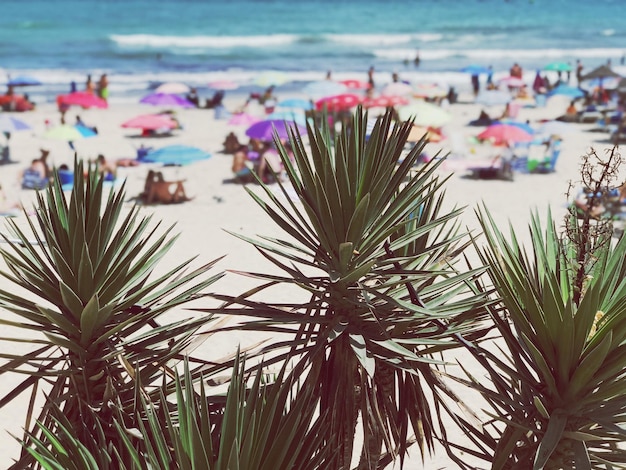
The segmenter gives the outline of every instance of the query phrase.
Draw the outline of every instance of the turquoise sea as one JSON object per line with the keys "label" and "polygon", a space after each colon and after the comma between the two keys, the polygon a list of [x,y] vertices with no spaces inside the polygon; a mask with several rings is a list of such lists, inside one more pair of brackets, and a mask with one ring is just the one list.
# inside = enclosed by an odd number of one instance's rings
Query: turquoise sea
{"label": "turquoise sea", "polygon": [[[459,70],[469,64],[492,65],[496,73],[505,71],[516,61],[530,74],[552,61],[574,62],[579,58],[587,68],[609,61],[619,67],[626,51],[626,16],[623,0],[421,0],[227,0],[2,0],[0,19],[0,84],[7,75],[34,75],[45,85],[30,89],[33,96],[49,96],[68,89],[72,80],[82,83],[86,74],[109,73],[112,100],[141,94],[146,88],[165,81],[183,81],[201,88],[211,81],[225,78],[234,79],[246,87],[261,70],[279,70],[287,72],[292,80],[290,86],[324,78],[326,70],[332,70],[335,77],[366,78],[366,71],[371,65],[382,78],[395,71],[405,80],[468,85],[468,77]],[[412,62],[418,52],[421,60],[417,68]]]}

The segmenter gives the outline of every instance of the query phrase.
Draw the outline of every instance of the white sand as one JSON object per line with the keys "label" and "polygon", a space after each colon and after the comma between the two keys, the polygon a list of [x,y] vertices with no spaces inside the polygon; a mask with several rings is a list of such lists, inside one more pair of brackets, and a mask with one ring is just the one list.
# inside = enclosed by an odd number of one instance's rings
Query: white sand
{"label": "white sand", "polygon": [[[91,158],[102,152],[108,159],[133,158],[140,142],[157,147],[172,144],[183,144],[197,146],[213,153],[213,158],[189,166],[162,168],[167,179],[184,179],[188,194],[195,197],[193,201],[177,205],[150,206],[140,209],[169,225],[174,222],[180,237],[165,262],[164,269],[192,256],[198,256],[195,266],[226,254],[215,271],[232,269],[268,271],[271,267],[255,250],[245,243],[225,232],[229,230],[252,236],[257,234],[276,235],[281,233],[238,184],[224,184],[222,180],[231,178],[231,156],[219,153],[224,136],[232,129],[244,140],[244,127],[229,126],[225,120],[216,121],[211,110],[179,110],[178,117],[185,128],[172,137],[154,139],[130,138],[136,131],[119,127],[121,123],[135,115],[159,111],[141,104],[113,104],[107,110],[79,110],[72,108],[67,115],[68,122],[73,123],[77,112],[87,124],[97,126],[100,132],[98,137],[75,143],[80,157]],[[564,214],[568,181],[577,180],[580,157],[592,146],[600,153],[609,148],[606,134],[584,132],[589,126],[578,125],[579,131],[563,136],[562,152],[555,173],[544,175],[516,174],[514,182],[494,180],[471,180],[454,173],[446,186],[447,201],[468,207],[463,218],[470,228],[478,225],[473,210],[483,200],[499,224],[510,221],[519,234],[526,231],[531,208],[537,208],[543,216],[549,205],[558,219]],[[39,153],[38,149],[43,147],[51,149],[51,159],[54,164],[72,164],[73,154],[66,143],[43,138],[46,118],[56,124],[60,118],[53,104],[43,104],[34,112],[14,115],[32,125],[32,131],[14,133],[11,140],[11,157],[21,163],[1,167],[0,182],[7,192],[28,204],[35,192],[19,189],[19,174]],[[466,137],[477,133],[482,129],[465,126],[479,115],[480,107],[473,104],[457,104],[450,107],[455,119],[445,128],[448,135]],[[238,341],[253,341],[257,338],[250,333],[214,339],[202,349],[209,358],[217,358],[234,351]],[[0,411],[0,429],[18,433],[23,419],[26,399]],[[119,169],[119,176],[126,178],[128,198],[141,193],[149,165]],[[554,100],[545,108],[523,108],[518,119],[532,121],[556,117],[565,110],[564,101]],[[455,468],[442,451],[423,465],[416,448],[407,468]],[[251,281],[232,274],[228,275],[213,286],[216,291],[236,293],[251,285]],[[6,467],[18,451],[17,443],[5,434],[0,441],[0,467]],[[17,383],[17,377],[3,377],[0,383],[0,392],[5,393]],[[447,139],[437,146],[429,143],[429,152],[441,148],[446,154],[455,139]],[[232,99],[226,103],[233,110],[241,101]],[[0,280],[0,288],[10,288],[5,280]],[[480,403],[470,403],[474,409],[480,408]],[[478,152],[497,152],[483,149]]]}

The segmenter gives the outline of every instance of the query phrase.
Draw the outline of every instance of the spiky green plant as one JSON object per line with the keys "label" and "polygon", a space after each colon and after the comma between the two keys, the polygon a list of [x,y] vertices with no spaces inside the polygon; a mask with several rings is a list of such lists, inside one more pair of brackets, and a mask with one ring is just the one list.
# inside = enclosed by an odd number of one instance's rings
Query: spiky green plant
{"label": "spiky green plant", "polygon": [[[141,216],[136,206],[123,215],[124,189],[104,195],[103,182],[94,167],[84,179],[82,162],[75,162],[74,185],[68,202],[57,177],[54,184],[38,194],[33,220],[28,216],[28,230],[20,228],[16,222],[8,220],[9,235],[1,234],[6,244],[0,251],[8,269],[0,273],[7,281],[21,288],[22,292],[11,289],[0,290],[0,306],[12,314],[16,319],[1,319],[0,324],[18,328],[16,336],[0,338],[4,344],[24,343],[31,348],[25,354],[12,354],[9,347],[0,355],[5,361],[0,370],[0,374],[17,372],[26,377],[0,400],[0,408],[9,405],[19,394],[31,392],[31,405],[37,396],[46,393],[45,403],[40,411],[29,410],[24,427],[32,433],[24,438],[26,448],[30,447],[33,437],[47,443],[48,436],[39,432],[35,420],[55,434],[61,423],[94,455],[111,453],[113,448],[119,448],[112,419],[113,409],[131,410],[136,396],[135,384],[138,377],[145,388],[140,393],[154,393],[149,389],[175,362],[180,360],[194,333],[211,319],[206,315],[189,318],[178,317],[163,324],[156,323],[163,315],[193,300],[220,276],[206,277],[213,262],[185,273],[189,260],[158,276],[152,276],[153,271],[175,240],[170,234],[172,227],[158,235],[158,224],[151,228],[151,217]],[[24,468],[31,458],[24,451],[14,468]]]}
{"label": "spiky green plant", "polygon": [[[249,193],[288,237],[284,238],[237,236],[249,242],[286,275],[243,273],[263,280],[262,285],[235,298],[215,295],[225,301],[226,312],[260,318],[234,327],[286,333],[290,339],[269,344],[264,351],[270,361],[296,356],[301,359],[292,372],[315,390],[320,412],[330,419],[323,444],[339,451],[327,468],[340,469],[350,467],[359,417],[364,440],[360,468],[378,468],[384,448],[392,459],[404,457],[413,430],[422,452],[430,451],[439,433],[435,412],[449,409],[445,398],[457,399],[441,379],[437,369],[444,363],[437,355],[458,345],[454,335],[475,339],[484,335],[485,292],[478,292],[473,282],[482,269],[459,269],[458,262],[470,239],[459,229],[459,207],[444,211],[442,181],[436,174],[440,158],[420,168],[415,165],[425,145],[423,140],[402,159],[411,122],[395,125],[390,111],[378,120],[370,136],[366,136],[367,115],[359,109],[349,124],[332,141],[329,128],[308,128],[309,151],[298,134],[291,134],[294,164],[277,138],[276,143],[298,202],[293,201],[281,183],[286,203],[265,186],[265,196]],[[300,287],[305,298],[282,304],[255,301],[255,293],[280,285]],[[321,371],[308,377],[309,369]]]}
{"label": "spiky green plant", "polygon": [[[626,461],[626,386],[626,237],[613,244],[604,239],[589,244],[589,235],[561,238],[549,213],[545,231],[534,213],[530,227],[531,246],[526,250],[512,233],[508,241],[485,209],[480,216],[488,244],[481,252],[504,309],[492,314],[502,337],[502,342],[480,352],[478,358],[489,373],[491,382],[469,374],[466,383],[478,389],[491,407],[485,411],[494,419],[489,427],[467,429],[482,447],[483,458],[491,462],[493,469],[606,469],[623,468]],[[570,232],[590,229],[573,218],[569,222]],[[585,272],[584,280],[579,274]]]}
{"label": "spiky green plant", "polygon": [[109,458],[110,462],[103,465],[104,459],[99,455],[94,456],[82,442],[75,438],[66,423],[54,423],[62,439],[56,438],[50,430],[41,425],[43,433],[56,449],[53,453],[47,444],[33,437],[34,447],[27,449],[45,469],[106,470],[116,468],[164,470],[182,469],[233,470],[259,470],[322,469],[333,450],[329,448],[322,449],[319,444],[323,419],[312,425],[316,408],[308,403],[313,394],[311,389],[301,389],[284,378],[285,366],[273,381],[267,382],[262,363],[256,366],[256,374],[250,385],[244,362],[236,359],[226,395],[209,397],[201,380],[195,388],[187,360],[182,378],[176,377],[173,404],[164,389],[155,403],[145,396],[138,397],[134,414],[141,417],[138,428],[128,429],[124,423],[126,418],[119,414],[115,419],[115,424],[126,451],[124,462],[116,448]]}

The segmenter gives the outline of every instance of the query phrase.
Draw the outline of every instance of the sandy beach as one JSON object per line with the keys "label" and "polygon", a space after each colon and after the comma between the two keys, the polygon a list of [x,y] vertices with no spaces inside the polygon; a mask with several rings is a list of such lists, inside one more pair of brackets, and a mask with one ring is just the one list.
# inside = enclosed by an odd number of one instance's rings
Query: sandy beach
{"label": "sandy beach", "polygon": [[[174,144],[195,146],[212,153],[211,159],[180,167],[163,167],[154,163],[118,168],[118,179],[125,181],[128,210],[134,203],[131,199],[141,193],[149,169],[162,171],[166,179],[182,179],[191,201],[180,204],[143,206],[142,213],[151,214],[166,227],[174,223],[179,238],[165,261],[164,270],[187,258],[198,257],[191,263],[196,266],[226,255],[218,264],[215,272],[226,270],[268,271],[270,267],[265,259],[250,246],[227,232],[232,231],[250,236],[281,234],[279,230],[253,201],[240,184],[230,182],[232,156],[221,153],[223,139],[231,130],[244,142],[246,126],[229,125],[226,120],[217,120],[212,109],[178,109],[176,114],[183,127],[170,137],[156,138],[137,137],[138,130],[121,128],[121,123],[137,115],[156,112],[162,109],[137,103],[117,103],[113,98],[108,109],[84,109],[72,107],[66,115],[67,122],[73,123],[78,113],[86,124],[98,127],[98,136],[75,142],[79,158],[93,159],[101,153],[109,160],[133,159],[140,144],[155,147]],[[451,176],[445,187],[447,203],[466,207],[462,221],[472,230],[479,226],[474,210],[484,203],[502,228],[509,222],[521,239],[525,240],[531,210],[536,209],[543,219],[549,207],[558,221],[566,211],[568,182],[579,180],[580,157],[593,148],[600,155],[612,147],[606,133],[588,132],[594,124],[574,124],[572,132],[562,136],[562,149],[555,172],[547,174],[515,174],[514,181],[469,179],[464,171],[453,172],[454,165],[442,164],[441,174]],[[67,143],[45,138],[46,119],[56,126],[60,115],[54,103],[39,103],[35,111],[11,114],[31,125],[32,129],[13,133],[10,140],[11,157],[16,163],[1,166],[0,183],[10,199],[20,200],[28,208],[34,199],[35,191],[20,188],[20,174],[44,147],[50,150],[50,162],[57,166],[65,163],[72,167],[73,153]],[[443,129],[446,138],[439,143],[428,143],[427,153],[432,155],[458,151],[453,146],[480,132],[483,128],[467,126],[468,122],[477,117],[482,109],[469,95],[447,108],[454,118]],[[27,404],[25,396],[20,409],[14,405],[0,411],[0,467],[5,468],[18,453],[18,445],[6,432],[19,433]],[[522,107],[516,120],[534,125],[542,120],[552,119],[564,113],[567,101],[556,98],[548,101],[545,107]],[[252,342],[257,339],[252,333],[214,338],[202,348],[203,353],[215,358],[234,352],[239,341]],[[455,468],[442,451],[422,465],[418,449],[414,449],[406,469]],[[216,291],[233,294],[243,290],[253,282],[229,273],[211,287]],[[466,144],[467,160],[479,155],[497,154],[499,149]],[[242,104],[242,96],[227,95],[226,109],[233,110]],[[5,393],[16,384],[19,377],[0,382],[0,393]],[[0,289],[12,288],[5,279],[0,279]],[[25,214],[13,218],[20,224],[25,222]],[[294,96],[281,93],[279,88],[276,94],[282,99]],[[488,108],[494,115],[501,111],[501,107]],[[10,318],[6,312],[1,312],[3,318]],[[477,410],[481,403],[471,403]],[[6,330],[0,336],[11,334]],[[1,220],[0,230],[5,230]]]}

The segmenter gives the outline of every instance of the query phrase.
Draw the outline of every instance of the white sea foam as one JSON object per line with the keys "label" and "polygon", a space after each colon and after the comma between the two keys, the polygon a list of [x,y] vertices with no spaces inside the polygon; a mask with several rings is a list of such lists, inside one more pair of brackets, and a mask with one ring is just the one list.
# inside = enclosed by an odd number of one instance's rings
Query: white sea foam
{"label": "white sea foam", "polygon": [[376,45],[374,46],[387,45],[404,44],[419,41],[427,42],[438,41],[444,36],[440,34],[429,34],[424,34],[340,34],[331,34],[323,36],[329,40],[338,43],[360,45]]}
{"label": "white sea foam", "polygon": [[110,39],[120,47],[151,48],[166,48],[170,47],[181,48],[215,48],[238,47],[262,47],[288,44],[298,41],[298,35],[283,34],[256,36],[167,36],[143,34],[133,34],[131,35],[111,35]]}

